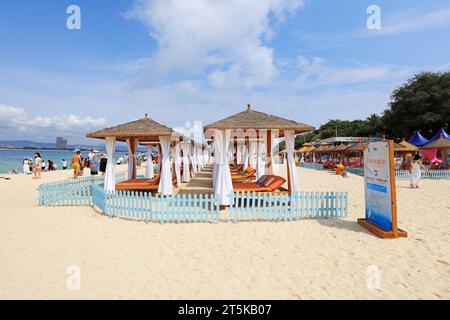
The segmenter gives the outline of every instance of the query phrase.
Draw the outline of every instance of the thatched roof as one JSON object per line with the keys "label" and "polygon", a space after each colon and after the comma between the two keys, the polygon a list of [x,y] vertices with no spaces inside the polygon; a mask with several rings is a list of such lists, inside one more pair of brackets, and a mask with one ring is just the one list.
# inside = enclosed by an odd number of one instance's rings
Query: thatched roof
{"label": "thatched roof", "polygon": [[315,147],[310,143],[304,143],[302,147],[296,150],[296,152],[303,153],[311,152],[311,151],[315,149]]}
{"label": "thatched roof", "polygon": [[329,147],[329,144],[327,143],[321,143],[320,146],[314,149],[314,152],[321,152],[325,149]]}
{"label": "thatched roof", "polygon": [[248,105],[246,110],[223,119],[208,125],[204,127],[204,130],[213,129],[225,130],[228,129],[240,129],[247,130],[251,129],[258,130],[264,130],[271,129],[280,130],[281,136],[285,130],[293,130],[297,133],[312,131],[316,128],[309,125],[286,119],[254,110]]}
{"label": "thatched roof", "polygon": [[95,132],[87,134],[87,137],[91,138],[95,138],[104,139],[107,137],[116,137],[116,140],[124,141],[128,138],[137,138],[142,141],[158,141],[160,136],[171,136],[174,130],[153,120],[146,115],[145,117],[131,122],[99,130]]}
{"label": "thatched roof", "polygon": [[333,145],[329,145],[329,146],[321,150],[322,153],[327,153],[334,152],[337,147]]}
{"label": "thatched roof", "polygon": [[429,143],[422,147],[422,149],[435,149],[450,148],[450,140],[444,138],[442,134],[441,134],[440,138],[434,141]]}
{"label": "thatched roof", "polygon": [[366,144],[361,142],[357,142],[359,143],[354,144],[346,149],[345,151],[352,152],[362,152],[366,148]]}
{"label": "thatched roof", "polygon": [[407,148],[399,143],[394,143],[394,151],[397,152],[407,152],[410,150],[407,150]]}
{"label": "thatched roof", "polygon": [[346,150],[346,148],[347,150],[349,146],[346,144],[344,144],[342,143],[333,150],[335,152],[341,152]]}
{"label": "thatched roof", "polygon": [[418,151],[418,147],[417,147],[414,145],[408,142],[404,139],[398,143],[406,148],[404,151],[412,152],[413,151]]}

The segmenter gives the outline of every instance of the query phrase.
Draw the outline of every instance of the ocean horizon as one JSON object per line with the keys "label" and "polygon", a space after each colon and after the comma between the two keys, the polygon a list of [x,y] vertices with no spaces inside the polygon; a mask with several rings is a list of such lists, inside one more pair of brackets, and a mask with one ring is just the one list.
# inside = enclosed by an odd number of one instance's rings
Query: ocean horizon
{"label": "ocean horizon", "polygon": [[[33,158],[34,153],[39,152],[42,158],[46,161],[51,160],[57,164],[57,169],[62,171],[62,159],[64,159],[69,163],[74,153],[74,152],[70,150],[28,149],[0,149],[0,174],[4,174],[8,173],[13,169],[19,173],[23,173],[23,160],[28,157]],[[128,152],[118,151],[115,154],[115,162],[121,156],[123,156]],[[81,151],[81,155],[86,158],[89,152],[89,151]],[[99,152],[102,153],[107,153],[105,152]]]}

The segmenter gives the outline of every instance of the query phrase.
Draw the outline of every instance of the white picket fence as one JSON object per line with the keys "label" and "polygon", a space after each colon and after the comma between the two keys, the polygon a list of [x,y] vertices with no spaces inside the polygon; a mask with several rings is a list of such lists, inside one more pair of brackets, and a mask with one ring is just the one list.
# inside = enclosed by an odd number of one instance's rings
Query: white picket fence
{"label": "white picket fence", "polygon": [[235,223],[242,221],[288,221],[304,219],[333,218],[331,217],[347,217],[348,213],[348,192],[301,192],[296,194],[246,193],[234,193],[230,195],[232,205],[228,208],[229,216],[229,220]]}

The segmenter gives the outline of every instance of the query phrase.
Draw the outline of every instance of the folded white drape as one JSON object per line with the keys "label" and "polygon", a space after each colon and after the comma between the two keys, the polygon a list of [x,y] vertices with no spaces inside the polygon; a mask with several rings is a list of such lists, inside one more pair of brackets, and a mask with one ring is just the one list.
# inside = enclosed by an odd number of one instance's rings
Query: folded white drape
{"label": "folded white drape", "polygon": [[294,194],[299,192],[299,179],[294,159],[295,137],[295,132],[290,130],[287,130],[284,132],[286,144],[287,162],[287,163],[289,167],[290,185],[291,193],[295,193]]}
{"label": "folded white drape", "polygon": [[162,168],[159,186],[158,188],[158,192],[164,195],[170,195],[173,193],[171,169],[170,166],[170,159],[169,152],[170,154],[171,137],[162,136],[158,139],[160,140],[162,154],[161,161]]}
{"label": "folded white drape", "polygon": [[181,144],[181,148],[183,153],[183,158],[182,156],[183,162],[183,170],[182,181],[185,182],[189,182],[191,177],[190,176],[189,163],[190,157],[190,147],[191,147],[190,143],[186,142],[182,142]]}
{"label": "folded white drape", "polygon": [[258,143],[257,148],[257,165],[256,169],[257,169],[256,173],[257,179],[258,179],[265,174],[265,162],[263,158],[265,151],[265,143],[262,141]]}
{"label": "folded white drape", "polygon": [[202,149],[203,148],[199,147],[197,149],[197,159],[198,167],[198,171],[202,171],[203,169],[203,156]]}
{"label": "folded white drape", "polygon": [[215,159],[217,166],[217,170],[215,180],[215,184],[214,189],[215,195],[219,197],[219,201],[220,205],[230,205],[230,196],[233,190],[233,188],[230,169],[228,163],[228,150],[230,142],[231,134],[230,130],[223,131],[215,130],[214,140],[215,154]]}
{"label": "folded white drape", "polygon": [[174,155],[174,161],[175,173],[177,181],[177,187],[179,187],[181,182],[181,175],[180,168],[181,164],[180,145],[181,144],[177,143],[173,151]]}
{"label": "folded white drape", "polygon": [[193,146],[191,154],[192,166],[193,176],[197,175],[197,156],[196,147],[194,144],[194,148]]}
{"label": "folded white drape", "polygon": [[249,151],[246,144],[244,144],[243,147],[243,161],[244,167],[242,168],[247,169],[249,166]]}
{"label": "folded white drape", "polygon": [[115,137],[107,137],[105,140],[106,144],[107,158],[107,163],[104,184],[104,190],[107,191],[115,191],[115,162],[114,158],[115,154],[115,141],[116,141]]}
{"label": "folded white drape", "polygon": [[257,168],[257,144],[255,141],[251,141],[250,143],[249,154],[249,163],[250,167]]}
{"label": "folded white drape", "polygon": [[147,147],[147,161],[146,172],[145,177],[149,179],[150,179],[154,177],[154,167],[152,159],[152,154],[153,146],[149,145]]}

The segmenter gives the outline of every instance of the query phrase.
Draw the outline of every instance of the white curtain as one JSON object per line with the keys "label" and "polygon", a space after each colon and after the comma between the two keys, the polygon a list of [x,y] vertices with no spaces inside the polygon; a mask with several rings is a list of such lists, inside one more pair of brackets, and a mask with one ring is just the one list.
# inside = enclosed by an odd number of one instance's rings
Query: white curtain
{"label": "white curtain", "polygon": [[253,141],[250,141],[249,156],[249,163],[250,167],[256,168],[257,166],[257,142]]}
{"label": "white curtain", "polygon": [[265,143],[262,141],[258,143],[257,148],[257,165],[256,169],[257,169],[256,173],[257,179],[258,179],[265,174],[265,163],[263,159],[263,155],[265,152]]}
{"label": "white curtain", "polygon": [[242,153],[242,143],[239,139],[237,142],[236,151],[237,164],[241,164],[243,163],[242,158],[243,160]]}
{"label": "white curtain", "polygon": [[159,186],[158,188],[158,192],[164,195],[172,195],[173,191],[172,182],[172,178],[170,164],[170,152],[171,138],[166,136],[159,137],[162,152],[161,161],[162,168]]}
{"label": "white curtain", "polygon": [[152,159],[152,154],[153,146],[149,145],[147,147],[147,158],[146,175],[145,173],[146,178],[150,179],[154,177],[154,167]]}
{"label": "white curtain", "polygon": [[203,169],[203,162],[202,147],[198,147],[197,150],[197,159],[198,167],[198,171],[202,171]]}
{"label": "white curtain", "polygon": [[270,130],[271,142],[270,146],[267,143],[266,146],[266,151],[268,152],[270,147],[270,157],[271,158],[266,160],[269,161],[270,161],[270,166],[267,170],[266,174],[274,174],[274,150],[276,146],[277,145],[275,140],[277,137],[277,131],[275,130]]}
{"label": "white curtain", "polygon": [[219,201],[220,205],[230,205],[230,196],[233,190],[231,175],[230,169],[228,163],[228,150],[230,142],[231,134],[230,130],[223,131],[215,130],[214,140],[215,152],[215,161],[217,165],[217,170],[215,180],[214,193],[219,197]]}
{"label": "white curtain", "polygon": [[246,144],[244,144],[243,147],[243,161],[244,167],[242,168],[247,169],[249,166],[249,152],[248,148]]}
{"label": "white curtain", "polygon": [[183,153],[183,170],[182,181],[185,182],[189,182],[190,180],[189,160],[190,158],[190,143],[186,142],[182,142],[181,144],[181,148]]}
{"label": "white curtain", "polygon": [[197,175],[197,159],[196,146],[194,145],[192,149],[191,156],[192,166],[193,176]]}
{"label": "white curtain", "polygon": [[135,153],[138,145],[138,139],[136,138],[127,138],[126,141],[129,156],[128,165],[128,179],[135,179],[136,177],[137,170],[136,161],[136,157]]}
{"label": "white curtain", "polygon": [[114,158],[115,152],[115,144],[116,140],[115,137],[107,137],[105,140],[106,144],[107,158],[107,163],[104,184],[104,190],[107,191],[115,191],[115,162]]}
{"label": "white curtain", "polygon": [[286,144],[287,162],[287,163],[289,167],[290,185],[291,193],[295,194],[299,192],[299,179],[294,159],[295,136],[295,135],[294,131],[288,130],[284,132]]}
{"label": "white curtain", "polygon": [[180,143],[177,143],[173,151],[174,155],[174,161],[175,171],[177,182],[177,187],[179,187],[181,182],[181,175],[180,168],[181,164],[180,147]]}
{"label": "white curtain", "polygon": [[208,149],[204,149],[203,152],[203,161],[205,166],[209,163],[208,158]]}

